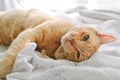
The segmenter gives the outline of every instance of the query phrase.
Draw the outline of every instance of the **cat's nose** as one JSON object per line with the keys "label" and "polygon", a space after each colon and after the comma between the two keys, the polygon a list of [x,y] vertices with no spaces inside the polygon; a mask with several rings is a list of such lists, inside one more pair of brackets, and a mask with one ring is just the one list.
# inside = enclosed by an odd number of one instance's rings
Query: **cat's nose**
{"label": "cat's nose", "polygon": [[77,43],[77,41],[81,41],[80,40],[79,38],[75,38],[75,39],[70,40],[71,45],[73,45]]}

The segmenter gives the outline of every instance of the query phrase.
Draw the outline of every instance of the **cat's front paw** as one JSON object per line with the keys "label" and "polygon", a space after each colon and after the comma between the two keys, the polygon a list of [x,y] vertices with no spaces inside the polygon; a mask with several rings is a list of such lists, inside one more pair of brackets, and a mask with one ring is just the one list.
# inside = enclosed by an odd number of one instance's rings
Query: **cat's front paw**
{"label": "cat's front paw", "polygon": [[43,57],[47,59],[51,57],[49,57],[48,58],[47,53],[45,49],[41,50],[41,53]]}
{"label": "cat's front paw", "polygon": [[5,78],[8,73],[10,73],[10,72],[12,69],[12,65],[6,64],[8,63],[4,61],[0,61],[0,79],[3,78]]}

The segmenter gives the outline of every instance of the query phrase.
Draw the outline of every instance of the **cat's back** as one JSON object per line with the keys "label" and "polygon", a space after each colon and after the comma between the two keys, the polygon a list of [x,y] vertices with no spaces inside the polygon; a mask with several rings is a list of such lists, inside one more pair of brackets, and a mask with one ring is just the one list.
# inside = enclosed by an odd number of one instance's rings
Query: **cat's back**
{"label": "cat's back", "polygon": [[50,16],[39,10],[33,9],[30,10],[14,10],[2,12],[0,12],[0,38],[3,40],[0,40],[4,43],[3,44],[9,45],[14,38],[16,38],[19,33],[24,30],[28,28],[30,28],[35,27],[35,26],[44,22],[48,20],[54,19],[50,17]]}

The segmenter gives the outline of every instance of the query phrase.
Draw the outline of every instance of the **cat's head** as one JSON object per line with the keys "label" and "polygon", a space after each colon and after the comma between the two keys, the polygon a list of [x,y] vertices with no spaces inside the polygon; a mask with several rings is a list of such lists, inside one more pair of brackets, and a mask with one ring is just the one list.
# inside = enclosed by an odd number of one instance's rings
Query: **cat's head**
{"label": "cat's head", "polygon": [[92,56],[98,49],[100,45],[108,42],[114,41],[115,39],[114,37],[110,35],[102,34],[99,33],[94,29],[90,27],[77,27],[73,28],[64,35],[61,40],[61,45],[55,53],[55,58],[58,59],[65,59],[78,62],[81,61],[85,60]]}

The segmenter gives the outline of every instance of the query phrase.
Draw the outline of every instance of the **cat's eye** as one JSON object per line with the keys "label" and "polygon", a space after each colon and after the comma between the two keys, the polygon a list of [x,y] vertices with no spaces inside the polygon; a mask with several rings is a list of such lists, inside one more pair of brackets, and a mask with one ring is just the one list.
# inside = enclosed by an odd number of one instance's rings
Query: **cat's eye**
{"label": "cat's eye", "polygon": [[89,39],[89,35],[86,35],[83,37],[83,41],[87,41]]}
{"label": "cat's eye", "polygon": [[80,56],[80,52],[78,51],[77,51],[77,56],[78,60]]}

